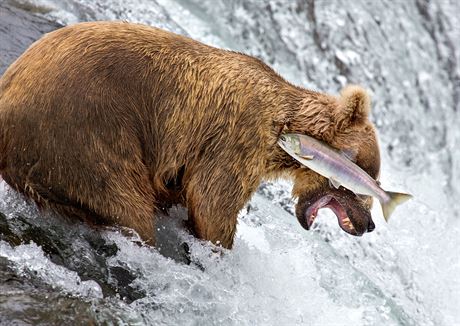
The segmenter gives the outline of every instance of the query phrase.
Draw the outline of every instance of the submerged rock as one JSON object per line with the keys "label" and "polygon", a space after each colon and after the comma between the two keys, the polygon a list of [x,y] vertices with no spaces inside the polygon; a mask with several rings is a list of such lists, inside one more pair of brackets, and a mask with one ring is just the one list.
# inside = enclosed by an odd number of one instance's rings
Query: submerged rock
{"label": "submerged rock", "polygon": [[64,324],[94,324],[96,321],[90,302],[86,302],[79,299],[66,296],[47,285],[35,279],[30,279],[18,274],[9,267],[7,258],[0,257],[0,325],[41,324],[53,325]]}
{"label": "submerged rock", "polygon": [[72,223],[60,217],[44,214],[44,216],[25,216],[17,214],[11,218],[6,217],[3,213],[0,213],[0,239],[15,247],[23,244],[34,243],[41,248],[52,263],[62,266],[77,273],[81,281],[94,280],[101,288],[104,297],[118,296],[126,302],[131,302],[144,296],[141,292],[130,284],[137,278],[134,271],[122,266],[108,266],[107,259],[116,255],[118,249],[116,245],[105,240],[100,232],[79,223]]}

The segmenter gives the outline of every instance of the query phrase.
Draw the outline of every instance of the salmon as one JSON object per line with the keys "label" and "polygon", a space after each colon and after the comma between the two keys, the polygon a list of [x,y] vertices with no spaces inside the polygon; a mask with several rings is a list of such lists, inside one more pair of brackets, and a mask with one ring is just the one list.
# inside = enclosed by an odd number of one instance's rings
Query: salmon
{"label": "salmon", "polygon": [[374,179],[350,159],[342,153],[326,144],[310,136],[301,134],[284,134],[279,138],[278,145],[298,162],[330,180],[331,184],[336,188],[342,186],[357,194],[372,196],[378,199],[381,205],[384,217],[387,221],[394,210],[398,205],[413,197],[410,194],[386,191],[381,188],[379,182]]}

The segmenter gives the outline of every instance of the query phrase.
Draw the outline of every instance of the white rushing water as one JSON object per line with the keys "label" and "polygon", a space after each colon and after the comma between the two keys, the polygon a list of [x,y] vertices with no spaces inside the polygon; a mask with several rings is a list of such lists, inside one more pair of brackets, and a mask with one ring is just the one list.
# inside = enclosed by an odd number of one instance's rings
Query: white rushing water
{"label": "white rushing water", "polygon": [[[251,209],[240,213],[235,249],[221,253],[177,229],[178,237],[190,244],[193,263],[189,265],[164,257],[156,250],[139,246],[117,232],[106,232],[104,236],[121,249],[107,261],[109,266],[124,266],[136,272],[135,286],[147,295],[130,304],[114,298],[100,302],[101,290],[93,280],[80,280],[76,273],[52,262],[35,243],[12,246],[0,240],[0,252],[22,276],[31,274],[66,294],[78,296],[98,303],[99,319],[112,313],[121,324],[202,325],[460,325],[460,186],[460,22],[457,14],[460,9],[457,1],[328,1],[300,0],[296,1],[156,0],[20,0],[46,9],[47,16],[66,24],[86,20],[121,19],[149,24],[185,34],[208,44],[245,52],[260,57],[292,82],[322,91],[337,92],[345,83],[357,83],[369,88],[373,98],[373,119],[379,131],[382,154],[382,184],[385,189],[405,190],[414,195],[414,199],[397,209],[389,223],[384,222],[378,204],[372,209],[376,230],[359,238],[349,236],[339,229],[334,215],[329,210],[322,210],[313,231],[308,232],[302,229],[293,215],[293,203],[290,199],[290,184],[285,181],[265,183],[250,202]],[[34,209],[0,182],[0,211],[8,213],[10,220],[20,211],[31,217],[38,215]]]}

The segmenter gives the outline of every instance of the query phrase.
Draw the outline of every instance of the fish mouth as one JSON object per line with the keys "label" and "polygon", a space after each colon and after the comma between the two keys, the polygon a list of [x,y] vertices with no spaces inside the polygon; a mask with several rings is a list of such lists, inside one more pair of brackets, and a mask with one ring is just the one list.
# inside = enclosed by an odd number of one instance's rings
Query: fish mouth
{"label": "fish mouth", "polygon": [[335,191],[335,193],[319,196],[313,200],[301,201],[300,199],[296,211],[299,222],[306,230],[310,230],[318,215],[318,211],[323,208],[328,208],[332,210],[336,216],[341,229],[347,233],[354,236],[360,236],[367,232],[371,232],[375,227],[370,214],[369,210],[365,208],[359,198],[353,194],[353,196],[346,192],[340,193]]}

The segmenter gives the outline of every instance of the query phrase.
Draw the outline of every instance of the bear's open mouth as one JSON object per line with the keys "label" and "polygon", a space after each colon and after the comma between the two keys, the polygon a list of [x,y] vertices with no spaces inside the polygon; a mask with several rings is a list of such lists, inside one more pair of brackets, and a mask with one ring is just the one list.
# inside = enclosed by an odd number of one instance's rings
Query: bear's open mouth
{"label": "bear's open mouth", "polygon": [[340,227],[346,232],[352,235],[359,235],[349,217],[344,207],[340,204],[338,200],[331,195],[326,195],[319,199],[306,209],[305,214],[305,218],[308,229],[311,227],[317,216],[319,209],[324,208],[330,208],[334,213],[337,217]]}

